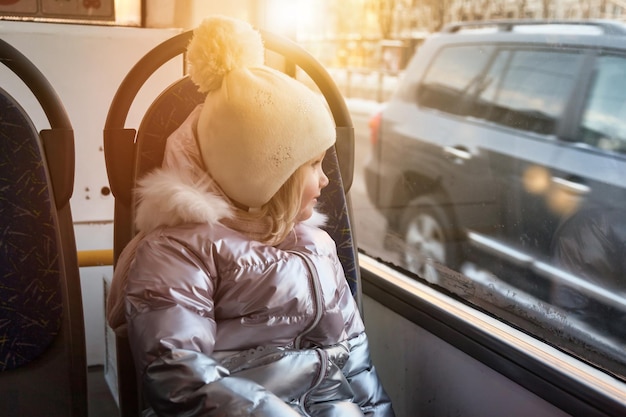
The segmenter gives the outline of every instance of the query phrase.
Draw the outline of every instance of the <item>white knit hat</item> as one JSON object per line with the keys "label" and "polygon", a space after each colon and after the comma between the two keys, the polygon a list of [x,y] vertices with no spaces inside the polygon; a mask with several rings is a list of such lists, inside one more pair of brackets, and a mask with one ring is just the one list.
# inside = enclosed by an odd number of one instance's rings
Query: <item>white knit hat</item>
{"label": "white knit hat", "polygon": [[264,47],[260,34],[246,22],[223,17],[213,17],[204,20],[195,30],[187,50],[188,71],[193,82],[199,87],[199,91],[207,94],[197,125],[198,143],[206,169],[230,199],[246,207],[255,208],[267,203],[298,167],[334,145],[336,135],[334,122],[326,105],[320,96],[301,83],[278,71],[264,65]]}

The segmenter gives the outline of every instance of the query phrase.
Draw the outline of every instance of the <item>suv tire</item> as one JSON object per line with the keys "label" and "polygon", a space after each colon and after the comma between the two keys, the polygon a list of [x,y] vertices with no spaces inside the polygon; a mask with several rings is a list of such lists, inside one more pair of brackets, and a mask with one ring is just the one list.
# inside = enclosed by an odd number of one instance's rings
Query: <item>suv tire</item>
{"label": "suv tire", "polygon": [[411,201],[406,207],[402,215],[400,229],[404,242],[402,250],[402,261],[407,269],[431,283],[437,283],[439,279],[438,269],[444,265],[452,267],[456,265],[457,251],[455,237],[455,228],[450,216],[441,207],[440,201],[432,196],[421,196]]}

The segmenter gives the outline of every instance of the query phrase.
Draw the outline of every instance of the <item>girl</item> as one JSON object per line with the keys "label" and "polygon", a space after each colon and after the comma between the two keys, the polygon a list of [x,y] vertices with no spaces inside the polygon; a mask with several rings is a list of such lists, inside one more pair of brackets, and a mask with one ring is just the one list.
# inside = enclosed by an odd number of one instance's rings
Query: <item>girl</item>
{"label": "girl", "polygon": [[321,164],[325,151],[335,143],[335,129],[331,116],[322,100],[304,85],[263,64],[264,50],[260,34],[243,21],[219,17],[207,19],[196,29],[186,52],[190,77],[208,97],[168,139],[163,165],[139,182],[136,224],[140,232],[124,251],[117,264],[108,305],[108,321],[117,332],[127,332],[148,406],[143,415],[180,416],[394,416],[391,404],[370,361],[367,339],[362,321],[337,256],[334,241],[320,227],[314,208],[319,194],[328,183]]}

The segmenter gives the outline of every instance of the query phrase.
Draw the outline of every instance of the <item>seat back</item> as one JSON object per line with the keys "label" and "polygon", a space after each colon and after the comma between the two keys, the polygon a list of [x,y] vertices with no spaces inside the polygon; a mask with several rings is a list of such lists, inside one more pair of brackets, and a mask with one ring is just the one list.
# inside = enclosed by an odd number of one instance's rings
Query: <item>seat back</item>
{"label": "seat back", "polygon": [[74,147],[72,127],[63,106],[47,80],[26,57],[5,41],[0,40],[0,60],[20,78],[35,95],[48,118],[51,127],[38,133],[27,113],[7,91],[0,88],[0,215],[2,237],[0,241],[0,367],[0,416],[84,416],[87,412],[87,376],[82,302],[73,225],[69,201],[73,189],[74,167]]}
{"label": "seat back", "polygon": [[[112,192],[115,198],[114,237],[114,260],[118,258],[121,252],[135,234],[133,189],[138,179],[162,163],[167,138],[187,117],[196,106],[204,101],[204,97],[187,76],[176,81],[158,96],[146,112],[137,131],[124,127],[127,113],[135,96],[149,75],[170,59],[183,53],[193,33],[189,31],[168,40],[151,51],[133,67],[120,86],[110,107],[104,132],[104,147],[107,171]],[[343,265],[350,288],[360,305],[360,281],[355,248],[350,221],[350,209],[347,194],[352,181],[354,154],[354,133],[350,116],[342,96],[327,72],[314,58],[296,44],[282,37],[261,31],[266,49],[280,54],[303,69],[318,87],[326,99],[335,121],[337,132],[337,145],[328,152],[323,163],[330,183],[323,191],[320,199],[321,209],[330,219],[325,228],[337,243],[339,257]],[[140,393],[127,338],[117,335],[116,342],[119,400],[122,417],[136,416],[140,414],[142,406]]]}

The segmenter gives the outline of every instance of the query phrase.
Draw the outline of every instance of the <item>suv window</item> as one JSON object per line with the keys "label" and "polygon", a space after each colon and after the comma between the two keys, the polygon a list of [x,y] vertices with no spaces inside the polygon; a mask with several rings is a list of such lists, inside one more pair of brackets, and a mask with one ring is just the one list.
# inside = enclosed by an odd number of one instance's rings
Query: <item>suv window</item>
{"label": "suv window", "polygon": [[555,134],[557,121],[563,113],[575,83],[575,79],[583,56],[574,53],[556,52],[552,50],[533,51],[529,50],[500,50],[483,83],[486,87],[479,97],[481,105],[489,109],[484,118],[499,124],[518,129],[543,134]]}
{"label": "suv window", "polygon": [[579,132],[579,141],[604,150],[626,153],[626,58],[619,56],[601,56],[598,61],[596,73],[586,108],[583,115]]}
{"label": "suv window", "polygon": [[487,70],[492,48],[479,48],[472,45],[446,48],[435,58],[418,91],[418,101],[420,105],[433,108],[457,115],[475,117],[513,128],[543,134],[555,134],[557,121],[565,109],[574,86],[582,59],[580,54],[549,50],[499,49]]}
{"label": "suv window", "polygon": [[493,49],[488,47],[480,47],[473,46],[450,47],[442,49],[429,69],[418,90],[418,104],[456,115],[465,115],[470,111],[472,98],[475,93],[482,74],[487,65]]}

